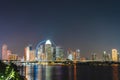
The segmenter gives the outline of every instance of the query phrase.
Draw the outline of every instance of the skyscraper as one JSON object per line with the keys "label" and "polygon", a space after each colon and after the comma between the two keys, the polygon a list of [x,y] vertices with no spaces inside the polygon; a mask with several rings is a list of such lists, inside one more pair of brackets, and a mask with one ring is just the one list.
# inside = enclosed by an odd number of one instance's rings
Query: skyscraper
{"label": "skyscraper", "polygon": [[56,60],[62,60],[64,57],[64,51],[61,47],[57,46],[56,49]]}
{"label": "skyscraper", "polygon": [[96,60],[97,58],[96,53],[93,53],[92,56],[92,60]]}
{"label": "skyscraper", "polygon": [[112,49],[112,60],[114,61],[118,61],[118,54],[117,49]]}
{"label": "skyscraper", "polygon": [[38,47],[38,55],[37,53],[38,60],[42,60],[43,49],[43,45],[40,45],[39,49]]}
{"label": "skyscraper", "polygon": [[47,40],[45,44],[45,48],[46,60],[52,60],[53,58],[53,51],[52,44],[50,40]]}
{"label": "skyscraper", "polygon": [[32,50],[32,46],[30,45],[26,47],[25,50],[25,54],[24,58],[25,56],[25,61],[29,61],[30,59],[30,51]]}
{"label": "skyscraper", "polygon": [[7,46],[5,43],[2,47],[2,60],[7,60],[7,49],[8,51]]}
{"label": "skyscraper", "polygon": [[80,60],[80,50],[78,48],[76,51],[76,60]]}
{"label": "skyscraper", "polygon": [[7,60],[10,60],[10,57],[12,53],[10,50],[7,50]]}
{"label": "skyscraper", "polygon": [[30,56],[29,61],[35,61],[35,50],[30,50],[29,58]]}
{"label": "skyscraper", "polygon": [[103,53],[103,61],[107,61],[107,54],[105,50]]}

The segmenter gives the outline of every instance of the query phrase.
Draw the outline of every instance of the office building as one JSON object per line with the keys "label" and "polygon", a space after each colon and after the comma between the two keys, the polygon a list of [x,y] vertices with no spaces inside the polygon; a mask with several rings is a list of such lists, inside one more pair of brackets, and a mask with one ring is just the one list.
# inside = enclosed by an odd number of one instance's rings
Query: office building
{"label": "office building", "polygon": [[76,60],[80,60],[80,49],[77,49],[76,52]]}
{"label": "office building", "polygon": [[30,56],[29,61],[35,61],[35,50],[30,50],[30,53],[29,58]]}
{"label": "office building", "polygon": [[6,44],[5,43],[2,47],[2,60],[7,60],[8,56],[7,58],[8,55],[7,54],[8,48]]}
{"label": "office building", "polygon": [[24,57],[25,61],[30,61],[30,53],[32,49],[32,46],[30,45],[25,48],[25,54],[24,56],[25,58]]}
{"label": "office building", "polygon": [[63,60],[64,56],[64,51],[61,47],[57,46],[56,49],[56,60]]}
{"label": "office building", "polygon": [[97,56],[95,52],[94,54],[90,55],[92,56],[92,60],[97,60]]}
{"label": "office building", "polygon": [[10,57],[12,53],[10,50],[7,50],[7,60],[10,60]]}
{"label": "office building", "polygon": [[45,48],[46,60],[53,60],[53,49],[52,44],[50,40],[47,40],[45,44]]}
{"label": "office building", "polygon": [[44,52],[43,45],[40,45],[39,49],[38,47],[38,52],[37,56],[38,60],[42,60],[42,54],[44,53],[43,50]]}
{"label": "office building", "polygon": [[108,56],[105,50],[103,53],[103,61],[107,61],[108,60]]}
{"label": "office building", "polygon": [[114,61],[118,61],[118,54],[117,49],[112,49],[112,60]]}

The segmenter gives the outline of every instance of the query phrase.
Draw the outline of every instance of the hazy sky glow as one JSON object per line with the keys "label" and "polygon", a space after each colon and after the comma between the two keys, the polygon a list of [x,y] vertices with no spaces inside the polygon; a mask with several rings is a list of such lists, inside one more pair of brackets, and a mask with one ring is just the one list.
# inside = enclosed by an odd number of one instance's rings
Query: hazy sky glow
{"label": "hazy sky glow", "polygon": [[111,0],[80,0],[77,1],[73,0],[35,0],[5,0],[1,0],[0,3],[0,45],[2,46],[5,42],[8,46],[14,53],[23,54],[24,50],[24,47],[28,45],[29,44],[33,44],[34,48],[36,46],[39,41],[50,38],[52,40],[58,45],[59,45],[66,49],[67,48],[77,49],[78,47],[81,51],[81,55],[85,56],[89,55],[94,52],[100,54],[104,50],[110,51],[113,48],[120,50],[120,8],[119,1]]}

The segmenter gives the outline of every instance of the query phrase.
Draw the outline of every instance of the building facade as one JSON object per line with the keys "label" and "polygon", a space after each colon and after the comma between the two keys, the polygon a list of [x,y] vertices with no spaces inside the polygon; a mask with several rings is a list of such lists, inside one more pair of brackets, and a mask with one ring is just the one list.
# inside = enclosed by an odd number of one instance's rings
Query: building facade
{"label": "building facade", "polygon": [[2,60],[7,60],[8,56],[7,52],[8,50],[8,48],[6,44],[5,43],[2,47]]}
{"label": "building facade", "polygon": [[112,49],[112,60],[114,61],[118,61],[118,54],[117,49]]}

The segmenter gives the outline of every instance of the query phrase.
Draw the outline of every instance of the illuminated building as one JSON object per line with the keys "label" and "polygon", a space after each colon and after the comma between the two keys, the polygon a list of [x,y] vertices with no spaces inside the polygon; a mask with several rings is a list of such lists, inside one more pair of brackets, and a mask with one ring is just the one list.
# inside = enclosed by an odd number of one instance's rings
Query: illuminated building
{"label": "illuminated building", "polygon": [[30,56],[29,61],[35,61],[35,50],[30,50],[29,58]]}
{"label": "illuminated building", "polygon": [[74,58],[74,56],[72,50],[69,49],[68,54],[68,58],[66,59],[73,60]]}
{"label": "illuminated building", "polygon": [[108,54],[108,61],[111,61],[111,54]]}
{"label": "illuminated building", "polygon": [[110,54],[107,54],[105,50],[103,53],[103,61],[109,61],[110,59]]}
{"label": "illuminated building", "polygon": [[32,71],[31,66],[26,66],[25,69],[25,77],[26,79],[24,80],[33,80],[31,76],[32,76],[31,73],[31,69]]}
{"label": "illuminated building", "polygon": [[53,60],[53,49],[52,44],[50,40],[47,40],[45,44],[45,48],[46,60]]}
{"label": "illuminated building", "polygon": [[72,52],[73,60],[77,60],[77,53],[76,52]]}
{"label": "illuminated building", "polygon": [[8,51],[7,46],[5,43],[2,47],[2,60],[7,60],[7,49]]}
{"label": "illuminated building", "polygon": [[40,56],[42,61],[46,60],[46,57],[44,53],[42,53],[41,56]]}
{"label": "illuminated building", "polygon": [[118,52],[118,62],[120,59],[120,54]]}
{"label": "illuminated building", "polygon": [[10,50],[7,50],[7,60],[10,60],[10,57],[12,53]]}
{"label": "illuminated building", "polygon": [[53,49],[52,48],[53,59],[51,60],[56,60],[56,48],[52,47]]}
{"label": "illuminated building", "polygon": [[39,49],[38,47],[38,52],[37,57],[38,55],[38,60],[42,60],[44,58],[41,58],[44,50],[43,47],[43,45],[40,45]]}
{"label": "illuminated building", "polygon": [[61,47],[57,46],[56,49],[56,60],[62,60],[64,57],[64,51]]}
{"label": "illuminated building", "polygon": [[16,54],[10,54],[9,56],[9,60],[18,60],[18,55]]}
{"label": "illuminated building", "polygon": [[69,60],[73,60],[73,55],[71,54],[69,54],[68,57]]}
{"label": "illuminated building", "polygon": [[30,59],[30,53],[32,49],[32,46],[30,45],[26,47],[25,50],[25,54],[24,58],[25,56],[25,61],[29,61]]}
{"label": "illuminated building", "polygon": [[78,48],[76,51],[76,60],[80,60],[80,50]]}
{"label": "illuminated building", "polygon": [[92,60],[96,60],[97,58],[96,54],[94,54],[96,53],[92,54]]}
{"label": "illuminated building", "polygon": [[116,49],[112,49],[112,60],[114,61],[118,61],[118,53]]}

